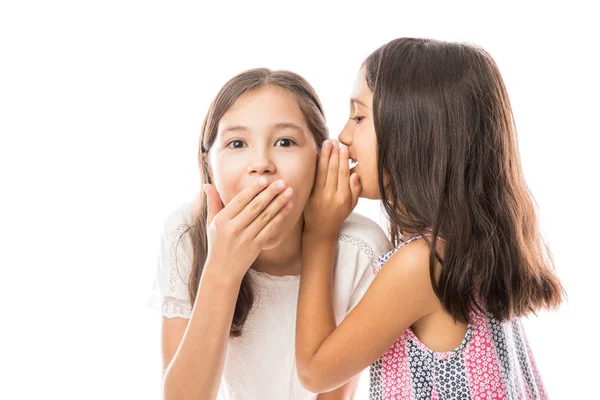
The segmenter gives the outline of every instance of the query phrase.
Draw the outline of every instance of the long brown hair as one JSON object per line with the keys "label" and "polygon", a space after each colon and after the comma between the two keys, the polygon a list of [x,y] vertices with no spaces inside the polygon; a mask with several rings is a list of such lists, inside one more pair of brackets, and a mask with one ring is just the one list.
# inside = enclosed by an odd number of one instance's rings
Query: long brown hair
{"label": "long brown hair", "polygon": [[[539,309],[558,307],[565,293],[555,273],[551,253],[539,234],[535,205],[522,174],[512,110],[504,83],[496,64],[487,52],[476,46],[425,39],[401,38],[389,42],[372,53],[364,62],[367,82],[373,93],[373,114],[378,147],[378,184],[383,200],[384,211],[389,218],[391,239],[396,245],[403,231],[423,234],[431,228],[430,253],[430,275],[433,288],[445,309],[457,320],[469,322],[469,312],[482,307],[500,321],[534,312]],[[438,235],[447,242],[443,261],[435,250]],[[443,263],[438,281],[434,275],[435,258]]]}
{"label": "long brown hair", "polygon": [[[320,101],[313,87],[302,77],[292,72],[286,71],[272,71],[268,69],[261,68],[246,71],[230,79],[221,89],[214,99],[210,106],[202,126],[200,138],[198,157],[198,165],[200,173],[200,188],[206,183],[212,183],[208,172],[207,155],[216,139],[220,120],[242,95],[261,88],[267,85],[275,85],[288,91],[295,96],[309,128],[319,149],[328,136],[323,109]],[[201,189],[198,194],[193,213],[191,226],[182,233],[190,235],[193,249],[192,266],[188,286],[190,301],[194,304],[208,249],[207,226],[207,213],[206,194]],[[250,279],[247,273],[242,280],[235,308],[230,335],[236,337],[241,335],[243,326],[253,303],[254,297]]]}

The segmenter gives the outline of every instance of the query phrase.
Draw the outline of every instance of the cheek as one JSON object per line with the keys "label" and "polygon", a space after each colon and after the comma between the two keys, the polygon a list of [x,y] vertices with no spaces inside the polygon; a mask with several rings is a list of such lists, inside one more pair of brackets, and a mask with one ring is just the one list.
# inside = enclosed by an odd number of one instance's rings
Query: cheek
{"label": "cheek", "polygon": [[362,184],[363,190],[361,196],[366,198],[373,199],[379,198],[378,178],[377,167],[377,144],[375,134],[367,129],[363,129],[361,132],[355,136],[355,144],[360,151],[356,154],[359,159],[359,165],[358,169]]}
{"label": "cheek", "polygon": [[376,173],[377,157],[377,143],[376,138],[374,133],[366,129],[361,138],[360,144],[362,151],[361,155],[363,160],[368,167],[371,172]]}
{"label": "cheek", "polygon": [[286,168],[281,170],[281,176],[294,190],[293,201],[294,199],[294,205],[303,207],[307,200],[312,190],[314,183],[316,168],[316,154],[306,156],[291,158],[286,161]]}
{"label": "cheek", "polygon": [[240,191],[240,186],[243,175],[244,169],[239,163],[239,161],[233,160],[226,157],[222,157],[214,161],[216,162],[212,165],[213,179],[213,183],[219,193],[224,204],[228,204]]}

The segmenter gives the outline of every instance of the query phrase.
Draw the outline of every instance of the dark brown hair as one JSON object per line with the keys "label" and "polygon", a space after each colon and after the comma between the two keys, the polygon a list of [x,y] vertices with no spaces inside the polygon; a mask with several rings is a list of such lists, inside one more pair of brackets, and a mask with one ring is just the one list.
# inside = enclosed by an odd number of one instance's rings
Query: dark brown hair
{"label": "dark brown hair", "polygon": [[[564,290],[555,274],[551,253],[540,236],[534,201],[526,185],[521,168],[512,110],[504,83],[496,64],[489,54],[476,46],[425,39],[401,38],[387,43],[369,56],[364,63],[367,83],[373,92],[373,114],[378,147],[378,183],[385,212],[389,218],[391,240],[397,245],[401,232],[425,233],[431,227],[430,256],[430,273],[433,289],[444,307],[456,320],[469,321],[469,312],[482,307],[500,321],[546,308],[557,307],[562,301]],[[446,240],[444,259],[440,258],[435,249],[438,236]],[[436,282],[434,274],[435,258],[442,262],[441,274]]]}
{"label": "dark brown hair", "polygon": [[[216,139],[220,120],[242,95],[269,85],[274,85],[284,89],[294,95],[319,148],[328,136],[323,109],[316,92],[306,80],[297,74],[287,71],[272,71],[268,69],[261,68],[246,71],[234,77],[223,86],[213,101],[202,124],[198,156],[198,163],[200,174],[200,188],[206,183],[211,183],[207,163],[207,155]],[[194,209],[192,225],[182,234],[190,234],[193,250],[192,268],[188,285],[191,303],[194,304],[208,250],[207,227],[207,215],[206,194],[200,189]],[[230,334],[233,338],[240,336],[245,322],[254,300],[253,292],[248,274],[242,280],[235,308]]]}

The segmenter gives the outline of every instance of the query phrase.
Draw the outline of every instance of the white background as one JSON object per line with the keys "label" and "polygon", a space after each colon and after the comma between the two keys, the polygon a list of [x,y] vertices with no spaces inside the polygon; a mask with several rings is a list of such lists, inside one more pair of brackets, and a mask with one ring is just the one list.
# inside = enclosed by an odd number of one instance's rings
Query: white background
{"label": "white background", "polygon": [[[489,51],[500,66],[513,104],[526,179],[539,204],[542,231],[553,249],[558,272],[570,298],[559,311],[541,314],[526,321],[529,338],[548,391],[553,399],[581,398],[597,386],[598,358],[595,324],[598,313],[598,184],[599,106],[598,17],[585,3],[565,2],[559,5],[537,2],[483,4],[454,2],[410,4],[366,2],[331,5],[325,2],[287,4],[247,2],[243,5],[192,2],[120,1],[2,1],[0,8],[0,233],[0,303],[3,308],[0,332],[0,399],[157,399],[160,381],[159,314],[144,308],[155,270],[159,232],[165,214],[199,190],[196,157],[201,122],[213,96],[227,79],[247,68],[263,66],[297,71],[314,85],[324,104],[332,136],[336,138],[348,115],[348,98],[358,66],[371,51],[397,36],[418,36],[477,43]],[[361,201],[357,211],[381,222],[378,204]]]}

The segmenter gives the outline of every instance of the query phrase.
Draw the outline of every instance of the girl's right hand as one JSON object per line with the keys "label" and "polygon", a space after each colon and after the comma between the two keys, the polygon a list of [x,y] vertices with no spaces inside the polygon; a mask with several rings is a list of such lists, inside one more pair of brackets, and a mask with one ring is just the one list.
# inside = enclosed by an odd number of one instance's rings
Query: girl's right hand
{"label": "girl's right hand", "polygon": [[204,185],[204,189],[207,195],[208,211],[207,225],[208,245],[208,251],[205,269],[215,267],[218,275],[241,280],[257,257],[266,243],[280,226],[292,207],[291,199],[293,192],[292,188],[288,188],[283,180],[279,180],[266,187],[268,180],[262,176],[253,186],[242,191],[223,208],[219,193],[213,185],[209,184]]}

